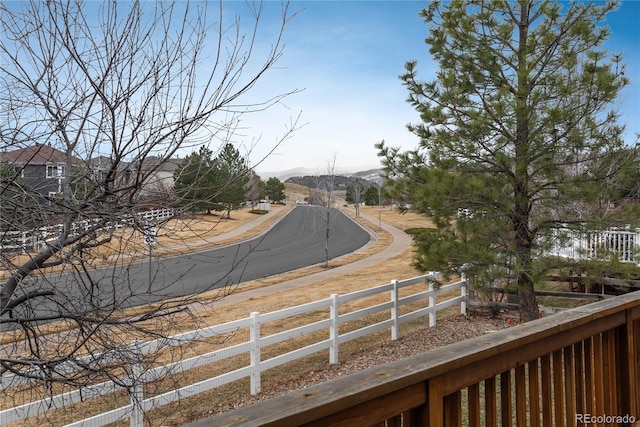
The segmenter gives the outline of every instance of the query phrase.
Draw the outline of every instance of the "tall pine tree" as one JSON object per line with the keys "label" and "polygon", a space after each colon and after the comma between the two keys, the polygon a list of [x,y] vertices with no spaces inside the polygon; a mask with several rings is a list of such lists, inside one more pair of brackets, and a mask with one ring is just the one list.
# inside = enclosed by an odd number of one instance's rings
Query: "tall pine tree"
{"label": "tall pine tree", "polygon": [[213,198],[214,190],[214,183],[215,171],[213,167],[214,164],[212,151],[205,146],[201,146],[200,151],[192,153],[188,156],[179,164],[174,173],[174,191],[177,198],[182,206],[188,206],[192,212],[205,211],[209,213],[214,209],[215,205]]}
{"label": "tall pine tree", "polygon": [[476,284],[492,286],[499,284],[512,287],[518,291],[521,320],[526,321],[539,317],[534,289],[549,267],[543,258],[557,229],[601,226],[611,211],[603,200],[606,186],[620,169],[624,160],[612,154],[622,147],[621,135],[624,130],[612,105],[621,89],[627,84],[620,56],[601,49],[610,32],[603,24],[605,15],[617,7],[613,2],[499,1],[477,1],[433,2],[420,13],[430,28],[426,41],[438,66],[434,81],[419,81],[416,61],[406,62],[406,72],[401,78],[409,93],[409,102],[419,111],[421,122],[407,127],[421,139],[418,149],[402,152],[383,143],[376,144],[385,165],[389,189],[395,189],[395,197],[413,202],[413,206],[432,218],[438,230],[420,235],[415,263],[421,270],[437,270],[452,274],[464,272],[473,277]]}
{"label": "tall pine tree", "polygon": [[267,180],[264,193],[267,198],[271,201],[276,202],[280,202],[285,200],[285,186],[277,177],[272,177]]}
{"label": "tall pine tree", "polygon": [[238,208],[246,199],[247,186],[249,181],[249,169],[244,159],[236,148],[230,143],[226,143],[215,160],[215,182],[216,194],[215,198],[217,210],[225,211],[225,217],[230,218],[231,210]]}

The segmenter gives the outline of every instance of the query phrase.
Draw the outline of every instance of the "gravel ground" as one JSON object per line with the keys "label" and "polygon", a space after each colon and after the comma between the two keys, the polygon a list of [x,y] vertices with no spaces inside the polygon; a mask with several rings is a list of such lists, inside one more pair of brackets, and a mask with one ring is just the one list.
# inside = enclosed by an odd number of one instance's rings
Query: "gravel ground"
{"label": "gravel ground", "polygon": [[248,395],[240,397],[216,408],[216,412],[224,412],[253,403],[282,395],[339,377],[348,375],[375,366],[387,363],[416,354],[508,327],[508,320],[497,318],[491,319],[476,317],[466,317],[461,316],[440,320],[435,327],[418,330],[402,336],[398,340],[381,342],[347,358],[336,365],[327,365],[301,376],[281,379],[276,385],[255,396]]}

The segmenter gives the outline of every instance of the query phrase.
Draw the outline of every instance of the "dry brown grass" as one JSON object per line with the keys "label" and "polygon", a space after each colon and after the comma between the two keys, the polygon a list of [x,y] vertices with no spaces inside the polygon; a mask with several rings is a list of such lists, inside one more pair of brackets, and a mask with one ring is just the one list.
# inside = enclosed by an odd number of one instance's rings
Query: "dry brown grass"
{"label": "dry brown grass", "polygon": [[[265,313],[328,297],[331,293],[347,293],[386,283],[393,279],[404,279],[420,274],[411,265],[412,249],[408,248],[400,254],[380,264],[308,285],[303,288],[286,290],[257,298],[251,298],[252,290],[277,284],[283,281],[325,270],[321,267],[312,267],[241,284],[234,292],[246,294],[246,299],[226,305],[224,299],[218,302],[216,293],[200,295],[201,304],[194,306],[191,313],[175,319],[175,332],[195,329],[246,317],[253,311]],[[222,407],[248,393],[248,380],[245,379],[219,388],[184,403],[169,405],[153,412],[151,420],[152,425],[180,425],[188,421],[205,416],[216,408]],[[173,248],[176,242],[195,243],[194,237],[188,233],[199,233],[198,239],[220,235],[244,224],[254,218],[253,213],[235,212],[231,221],[218,218],[199,218],[191,223],[188,230],[176,230],[160,235],[159,247]],[[271,386],[288,380],[283,373],[292,378],[321,370],[329,364],[327,351],[287,364],[286,369],[272,369],[263,376],[263,390],[268,391]],[[155,385],[154,393],[214,376],[221,371],[227,371],[231,368],[246,365],[247,361],[240,357],[224,361],[215,366],[194,370]],[[413,213],[400,214],[391,208],[363,207],[361,212],[401,229],[431,226],[425,218]],[[35,418],[31,422],[47,425],[57,425],[70,421],[72,414],[81,413],[86,414],[103,412],[114,401],[108,398],[83,404]],[[331,261],[332,267],[355,261],[384,249],[392,241],[389,233],[378,229],[378,222],[372,223],[359,219],[378,234],[377,242],[365,250]],[[389,339],[388,331],[371,335],[341,346],[340,353],[342,359],[378,346]],[[185,357],[203,349],[209,351],[245,340],[246,336],[239,334],[212,339],[190,348],[180,356]],[[289,327],[303,321],[308,323],[310,318],[318,318],[326,314],[320,312],[266,325],[262,332],[267,335],[275,331],[285,323]],[[301,347],[318,339],[313,336],[306,336],[286,345],[290,350],[292,345]],[[403,334],[425,327],[424,320],[407,323],[403,328]],[[266,358],[275,351],[283,352],[283,344],[263,350],[263,354]],[[243,238],[256,233],[269,224],[264,223],[259,227],[233,239]],[[281,208],[271,221],[284,214],[287,209]],[[300,193],[290,193],[290,199],[303,198]],[[125,396],[113,397],[122,404],[126,404]],[[455,309],[438,317],[454,316]],[[380,300],[386,297],[375,297],[366,302]],[[352,328],[358,325],[354,324],[344,328]]]}
{"label": "dry brown grass", "polygon": [[[347,293],[383,284],[395,279],[400,280],[421,274],[411,264],[413,249],[409,248],[403,252],[380,265],[376,265],[327,280],[318,282],[300,289],[285,291],[269,296],[235,303],[231,306],[225,306],[224,314],[215,308],[220,305],[215,303],[209,307],[205,306],[198,314],[198,318],[208,324],[216,324],[233,319],[245,317],[252,311],[267,312],[298,305],[328,297],[333,293]],[[377,233],[378,239],[373,245],[364,250],[330,261],[331,268],[347,264],[374,254],[388,246],[392,240],[391,235],[377,226],[363,219],[358,220]],[[323,266],[313,266],[278,275],[241,284],[234,292],[244,292],[326,270]],[[430,227],[427,219],[415,213],[401,214],[390,208],[384,208],[381,213],[382,221],[402,230],[416,226]],[[362,212],[368,215],[377,217],[378,209],[373,207],[363,207]],[[216,291],[202,295],[203,303],[210,297],[217,297]],[[225,304],[223,299],[220,304]]]}
{"label": "dry brown grass", "polygon": [[[258,218],[257,214],[251,212],[251,208],[245,208],[234,211],[229,219],[217,214],[202,214],[182,217],[178,219],[169,220],[158,229],[157,243],[153,248],[154,256],[166,256],[183,252],[189,250],[210,248],[251,237],[286,213],[288,209],[283,206],[274,205],[274,211],[266,222],[243,233],[229,238],[223,237],[228,233],[250,223]],[[142,233],[128,229],[122,229],[116,231],[109,242],[97,248],[91,253],[92,257],[89,262],[96,266],[108,264],[145,258],[148,254],[148,246],[144,242]],[[15,256],[11,261],[18,266],[28,260],[29,254]]]}

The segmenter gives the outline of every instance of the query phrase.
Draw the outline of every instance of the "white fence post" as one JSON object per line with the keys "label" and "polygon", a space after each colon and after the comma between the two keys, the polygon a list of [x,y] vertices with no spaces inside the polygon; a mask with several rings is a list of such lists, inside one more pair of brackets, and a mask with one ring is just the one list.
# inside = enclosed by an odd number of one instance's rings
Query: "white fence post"
{"label": "white fence post", "polygon": [[331,325],[329,329],[330,331],[330,364],[338,364],[339,344],[339,324],[338,319],[339,315],[338,298],[338,294],[331,294],[330,313]]}
{"label": "white fence post", "polygon": [[461,287],[461,296],[462,298],[460,306],[462,315],[466,315],[467,313],[467,296],[468,294],[467,289],[467,285],[468,283],[465,275],[464,274],[461,276],[461,280],[463,283]]}
{"label": "white fence post", "polygon": [[251,344],[250,357],[251,370],[250,379],[250,386],[252,395],[258,394],[261,390],[261,373],[260,364],[261,360],[260,347],[260,312],[252,312],[250,316],[252,320],[250,328],[250,340]]}
{"label": "white fence post", "polygon": [[429,306],[430,310],[429,315],[429,326],[433,328],[436,324],[436,294],[433,283],[429,283],[429,290],[430,294],[429,299]]}
{"label": "white fence post", "polygon": [[391,297],[392,304],[391,311],[392,326],[391,327],[391,340],[397,340],[398,338],[399,321],[398,316],[398,280],[392,280],[391,283],[392,284]]}
{"label": "white fence post", "polygon": [[142,408],[142,403],[144,399],[144,390],[142,378],[143,372],[143,356],[140,350],[142,343],[140,340],[135,340],[131,346],[134,353],[131,361],[132,367],[132,384],[129,390],[131,406],[130,427],[143,427],[144,417],[144,412]]}

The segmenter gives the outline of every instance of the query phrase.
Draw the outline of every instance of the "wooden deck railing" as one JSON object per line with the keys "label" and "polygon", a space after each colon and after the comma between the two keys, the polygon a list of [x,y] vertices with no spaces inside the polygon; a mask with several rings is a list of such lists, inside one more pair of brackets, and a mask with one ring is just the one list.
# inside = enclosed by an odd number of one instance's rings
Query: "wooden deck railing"
{"label": "wooden deck railing", "polygon": [[191,427],[216,426],[397,426],[523,426],[640,425],[640,291],[592,304],[387,364],[193,423]]}

